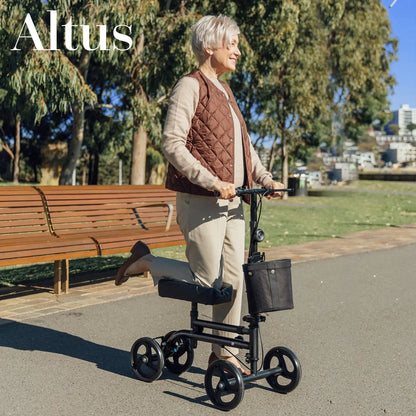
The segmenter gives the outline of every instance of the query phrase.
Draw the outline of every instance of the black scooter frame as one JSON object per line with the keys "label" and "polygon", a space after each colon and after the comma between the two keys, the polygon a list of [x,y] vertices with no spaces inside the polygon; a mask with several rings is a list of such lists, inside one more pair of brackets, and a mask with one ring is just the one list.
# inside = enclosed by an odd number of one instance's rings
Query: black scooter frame
{"label": "black scooter frame", "polygon": [[[281,368],[266,370],[258,372],[259,350],[259,323],[265,321],[266,317],[258,314],[254,315],[253,314],[244,316],[243,321],[248,323],[248,327],[244,326],[237,326],[198,319],[198,304],[192,301],[192,307],[190,315],[192,331],[186,330],[175,332],[174,337],[186,336],[192,340],[192,346],[195,350],[198,341],[221,345],[223,347],[232,347],[249,351],[246,355],[246,360],[250,365],[251,375],[244,375],[244,384],[249,382],[281,373]],[[250,243],[248,255],[248,263],[254,263],[264,260],[264,254],[258,253],[258,242],[263,241],[258,239],[258,231],[264,236],[263,232],[258,227],[258,200],[259,196],[266,196],[276,192],[286,192],[291,189],[268,190],[264,188],[249,189],[241,188],[236,188],[237,196],[250,195]],[[213,335],[214,334],[204,333],[204,329],[211,329],[249,336],[249,341],[245,341],[237,336],[236,338],[231,338]]]}

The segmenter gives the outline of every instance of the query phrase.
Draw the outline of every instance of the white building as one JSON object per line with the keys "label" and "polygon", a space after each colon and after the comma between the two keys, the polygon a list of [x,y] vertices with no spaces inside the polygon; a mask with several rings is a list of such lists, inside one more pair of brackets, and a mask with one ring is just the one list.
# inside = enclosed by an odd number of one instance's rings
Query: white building
{"label": "white building", "polygon": [[306,171],[305,173],[307,181],[307,185],[312,188],[314,187],[318,187],[324,184],[322,173],[319,171]]}
{"label": "white building", "polygon": [[355,163],[347,162],[336,162],[332,169],[331,175],[331,180],[337,182],[353,180],[358,180],[358,171],[357,167]]}
{"label": "white building", "polygon": [[396,163],[400,163],[411,162],[416,160],[416,147],[409,143],[404,143],[396,142],[394,143],[390,143],[387,148],[385,152],[386,160],[388,162]]}
{"label": "white building", "polygon": [[[416,124],[416,109],[411,109],[408,104],[403,104],[399,110],[393,112],[393,120],[388,124],[396,124],[400,127],[399,134],[400,136],[405,135],[412,135],[413,133],[406,128],[411,123]],[[416,134],[416,131],[413,132]]]}
{"label": "white building", "polygon": [[377,135],[376,138],[377,144],[382,145],[386,143],[395,142],[412,143],[416,143],[416,136],[406,135],[402,136],[392,135]]}
{"label": "white building", "polygon": [[375,157],[373,152],[369,152],[357,151],[356,153],[351,155],[351,159],[352,161],[357,163],[360,168],[371,168],[375,166],[376,162]]}

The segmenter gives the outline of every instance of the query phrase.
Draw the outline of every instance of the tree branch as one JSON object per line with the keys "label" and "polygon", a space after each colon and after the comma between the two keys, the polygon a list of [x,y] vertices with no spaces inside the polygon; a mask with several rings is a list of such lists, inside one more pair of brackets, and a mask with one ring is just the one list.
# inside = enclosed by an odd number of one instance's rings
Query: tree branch
{"label": "tree branch", "polygon": [[6,151],[6,154],[7,152],[13,161],[14,159],[14,155],[12,151],[8,145],[4,140],[0,139],[0,151],[2,150]]}

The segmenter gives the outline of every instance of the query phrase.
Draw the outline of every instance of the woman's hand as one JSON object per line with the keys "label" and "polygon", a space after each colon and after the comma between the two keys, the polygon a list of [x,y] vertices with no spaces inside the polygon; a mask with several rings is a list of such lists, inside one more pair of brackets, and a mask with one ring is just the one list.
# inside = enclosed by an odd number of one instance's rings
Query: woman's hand
{"label": "woman's hand", "polygon": [[[283,183],[278,182],[274,181],[269,181],[265,186],[266,188],[275,189],[284,189],[285,187]],[[275,193],[266,196],[266,198],[270,199],[271,197],[275,198],[276,197],[281,197],[283,193],[279,192],[273,192]]]}
{"label": "woman's hand", "polygon": [[236,192],[235,187],[233,183],[226,182],[220,181],[222,180],[217,179],[213,186],[211,190],[219,192],[219,198],[223,199],[227,199],[231,200],[236,196]]}

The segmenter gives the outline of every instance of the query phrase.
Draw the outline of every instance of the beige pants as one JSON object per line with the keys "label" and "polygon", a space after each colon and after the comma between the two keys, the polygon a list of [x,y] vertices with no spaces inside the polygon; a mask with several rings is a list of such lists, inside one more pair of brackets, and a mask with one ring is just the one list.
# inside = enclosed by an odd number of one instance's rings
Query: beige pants
{"label": "beige pants", "polygon": [[[213,321],[234,325],[240,325],[243,284],[243,274],[242,265],[244,261],[245,227],[243,207],[241,199],[237,197],[231,202],[210,197],[192,195],[184,193],[177,193],[177,221],[185,237],[186,243],[186,253],[189,263],[160,257],[156,257],[151,263],[151,273],[156,285],[161,278],[169,278],[202,285],[202,286],[219,288],[232,285],[234,290],[233,300],[229,303],[213,306]],[[217,355],[226,356],[231,355],[226,350],[214,344],[212,349]],[[233,337],[235,334],[218,331],[213,332],[222,336]],[[227,348],[234,354],[239,352],[234,348]]]}

